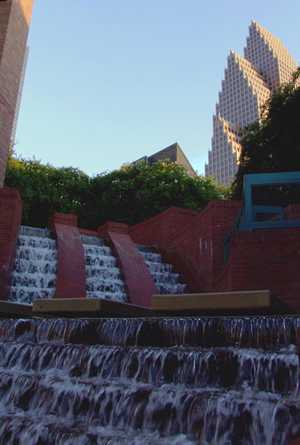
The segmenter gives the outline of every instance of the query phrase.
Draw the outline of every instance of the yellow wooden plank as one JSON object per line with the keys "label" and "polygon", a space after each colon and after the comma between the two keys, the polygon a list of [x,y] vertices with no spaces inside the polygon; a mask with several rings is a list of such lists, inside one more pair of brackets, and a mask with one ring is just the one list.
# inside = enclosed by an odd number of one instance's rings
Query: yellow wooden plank
{"label": "yellow wooden plank", "polygon": [[120,315],[145,315],[151,311],[148,309],[129,304],[113,301],[101,299],[48,299],[46,300],[36,300],[33,305],[33,313],[46,314],[56,314],[60,313],[71,314],[90,314],[99,315],[103,314]]}
{"label": "yellow wooden plank", "polygon": [[10,316],[31,315],[32,311],[32,305],[28,304],[22,304],[8,301],[0,300],[0,315]]}
{"label": "yellow wooden plank", "polygon": [[220,310],[257,309],[270,307],[271,302],[270,291],[268,290],[256,290],[254,291],[239,291],[229,292],[207,293],[172,295],[154,295],[152,298],[152,309],[157,310],[175,312],[182,310]]}
{"label": "yellow wooden plank", "polygon": [[34,301],[33,306],[33,312],[66,312],[96,312],[101,310],[101,300],[91,299],[45,299]]}

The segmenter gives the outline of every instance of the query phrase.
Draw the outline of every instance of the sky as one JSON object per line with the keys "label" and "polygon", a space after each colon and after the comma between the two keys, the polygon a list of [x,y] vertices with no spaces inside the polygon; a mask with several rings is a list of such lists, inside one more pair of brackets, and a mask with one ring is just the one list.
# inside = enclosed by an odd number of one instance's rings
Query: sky
{"label": "sky", "polygon": [[212,133],[212,120],[230,48],[242,54],[251,20],[255,20],[281,39],[299,64],[300,57],[300,0],[254,0],[250,1],[224,0],[105,0],[35,0],[29,40],[30,51],[17,130],[15,150],[19,156],[28,159],[34,158],[56,166],[72,166],[92,175],[116,169],[145,155],[149,155],[175,142],[179,143],[195,169],[202,175],[210,146]]}

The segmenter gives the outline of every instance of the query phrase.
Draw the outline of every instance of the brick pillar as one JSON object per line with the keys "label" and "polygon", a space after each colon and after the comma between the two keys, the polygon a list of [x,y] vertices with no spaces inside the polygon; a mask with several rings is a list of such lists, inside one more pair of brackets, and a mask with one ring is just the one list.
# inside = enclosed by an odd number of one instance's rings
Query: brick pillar
{"label": "brick pillar", "polygon": [[58,259],[58,265],[56,287],[55,298],[60,298],[64,299],[69,298],[85,298],[86,294],[86,285],[85,262],[84,251],[80,236],[79,230],[77,226],[77,215],[67,214],[55,213],[51,222],[51,226],[55,233],[57,239]]}
{"label": "brick pillar", "polygon": [[22,71],[25,59],[27,38],[31,19],[33,0],[2,0],[0,3],[0,187],[3,185],[8,154],[10,146],[19,90],[21,85]]}
{"label": "brick pillar", "polygon": [[17,190],[8,188],[1,188],[0,191],[0,300],[6,300],[8,296],[10,283],[11,274],[14,266],[17,239],[20,227],[22,215],[22,204],[20,196]]}
{"label": "brick pillar", "polygon": [[129,234],[129,227],[125,224],[108,222],[98,228],[98,232],[99,236],[104,238],[109,241],[117,258],[118,258],[121,270],[123,274],[128,293],[129,301],[132,304],[139,306],[150,308],[152,295],[158,293],[155,284],[142,255],[139,252],[135,244],[132,240]]}

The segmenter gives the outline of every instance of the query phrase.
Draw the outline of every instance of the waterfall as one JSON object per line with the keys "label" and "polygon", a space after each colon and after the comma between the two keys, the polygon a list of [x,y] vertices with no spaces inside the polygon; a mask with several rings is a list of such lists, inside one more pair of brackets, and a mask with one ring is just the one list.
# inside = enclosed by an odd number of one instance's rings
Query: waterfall
{"label": "waterfall", "polygon": [[50,232],[46,229],[33,228],[22,226],[17,242],[15,266],[12,276],[11,286],[9,300],[21,303],[32,303],[33,300],[40,298],[51,298],[55,292],[55,288],[57,268],[57,252],[56,241],[50,237]]}
{"label": "waterfall", "polygon": [[[67,319],[0,319],[0,445],[193,445],[287,445],[289,440],[300,435],[299,357],[300,318],[289,316],[251,316],[247,317],[131,318]],[[56,243],[47,230],[22,227],[18,239],[15,267],[9,300],[30,303],[37,298],[50,298],[54,295],[57,270],[57,252]],[[101,238],[82,235],[86,268],[86,289],[88,298],[102,298],[119,301],[127,301],[126,288],[116,257]],[[138,246],[160,293],[181,293],[186,289],[170,264],[164,263],[160,254],[150,247]]]}
{"label": "waterfall", "polygon": [[203,317],[199,318],[44,319],[0,320],[0,444],[65,444],[80,445],[84,444],[127,445],[157,444],[246,445],[255,444],[286,445],[289,439],[300,433],[299,360],[297,349],[300,317]]}
{"label": "waterfall", "polygon": [[[52,239],[50,230],[44,229],[22,226],[18,238],[15,265],[12,276],[9,300],[21,303],[32,303],[35,299],[52,298],[55,293],[57,270],[57,249],[56,240]],[[84,250],[86,277],[86,297],[91,298],[98,298],[122,302],[128,302],[126,287],[116,258],[113,254],[111,248],[105,244],[104,240],[95,236],[81,235]],[[138,246],[140,252],[143,256],[156,285],[158,292],[166,294],[175,294],[184,292],[186,286],[179,282],[179,274],[173,272],[172,265],[162,262],[161,256],[152,249],[144,246]]]}
{"label": "waterfall", "polygon": [[161,254],[157,253],[153,248],[146,246],[138,246],[139,251],[143,256],[146,264],[152,276],[159,294],[180,294],[185,292],[186,285],[179,282],[180,275],[178,273],[174,273],[172,265],[167,263],[163,263]]}
{"label": "waterfall", "polygon": [[111,248],[105,245],[104,240],[97,237],[81,235],[84,249],[86,266],[86,293],[88,298],[98,298],[123,302],[127,301],[127,297],[125,285],[121,272],[117,264],[117,259],[112,254]]}

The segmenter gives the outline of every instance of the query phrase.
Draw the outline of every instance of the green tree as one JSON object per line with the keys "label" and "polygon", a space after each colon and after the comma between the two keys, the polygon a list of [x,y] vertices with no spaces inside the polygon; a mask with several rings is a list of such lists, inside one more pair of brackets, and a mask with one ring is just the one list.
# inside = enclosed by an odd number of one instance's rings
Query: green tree
{"label": "green tree", "polygon": [[241,159],[235,181],[232,189],[234,198],[240,199],[242,194],[243,178],[246,173],[254,173],[277,172],[300,170],[300,89],[299,85],[300,79],[300,67],[294,74],[291,82],[280,87],[275,91],[266,104],[263,113],[263,117],[260,122],[256,122],[245,130],[241,143],[242,147]]}
{"label": "green tree", "polygon": [[34,160],[27,161],[10,157],[8,161],[5,184],[7,186],[17,188],[21,195],[23,203],[23,223],[35,226],[46,226],[50,218],[55,211],[62,212],[73,212],[78,213],[81,208],[84,204],[90,181],[89,177],[79,170],[71,168],[56,168],[49,165],[44,165],[38,161]]}
{"label": "green tree", "polygon": [[49,165],[44,165],[37,161],[28,161],[12,158],[8,162],[6,185],[19,189],[23,200],[24,210],[23,223],[35,226],[43,226],[47,225],[49,218],[55,211],[76,213],[79,217],[79,223],[81,227],[94,228],[108,220],[112,220],[132,224],[142,221],[172,206],[176,206],[194,209],[202,209],[211,199],[223,199],[226,194],[226,189],[216,186],[212,179],[199,176],[193,178],[189,177],[183,167],[171,162],[159,162],[151,166],[142,162],[136,165],[125,166],[118,170],[108,173],[104,173],[91,178],[80,171],[72,168],[55,168]]}
{"label": "green tree", "polygon": [[223,199],[227,190],[217,187],[212,179],[200,177],[191,178],[182,167],[170,162],[159,162],[150,166],[143,162],[133,165],[125,166],[120,169],[104,175],[99,175],[91,179],[90,198],[94,204],[87,203],[88,212],[82,220],[83,225],[87,221],[88,225],[96,226],[109,219],[132,224],[142,221],[172,206],[196,209],[202,208],[212,199]]}

